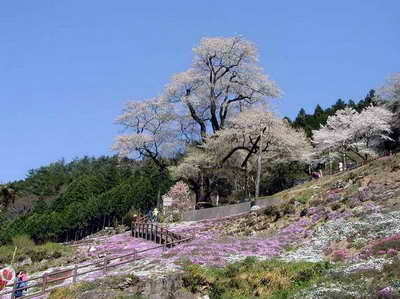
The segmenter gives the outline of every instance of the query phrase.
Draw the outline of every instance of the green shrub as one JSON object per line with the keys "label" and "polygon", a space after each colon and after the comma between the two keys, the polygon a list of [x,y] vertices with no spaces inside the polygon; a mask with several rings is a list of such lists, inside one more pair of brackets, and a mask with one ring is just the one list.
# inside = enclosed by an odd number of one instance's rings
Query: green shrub
{"label": "green shrub", "polygon": [[[0,264],[10,264],[12,259],[13,253],[15,249],[15,247],[11,245],[7,245],[5,246],[0,246]],[[16,260],[18,260],[18,256],[17,255]],[[17,252],[18,254],[18,251]]]}
{"label": "green shrub", "polygon": [[[76,251],[71,247],[56,243],[46,243],[41,245],[33,245],[29,247],[25,247],[21,246],[17,247],[16,253],[14,258],[14,262],[21,262],[29,257],[33,262],[39,262],[45,259],[49,260],[71,255]],[[12,245],[7,245],[3,246],[0,246],[0,264],[10,264],[12,261],[12,259],[16,246]]]}
{"label": "green shrub", "polygon": [[27,255],[31,258],[32,262],[39,262],[43,260],[48,258],[49,257],[48,253],[44,250],[40,250],[35,249],[37,250],[29,250],[27,253]]}
{"label": "green shrub", "polygon": [[18,235],[14,237],[12,237],[12,244],[18,248],[21,249],[29,249],[34,247],[35,245],[34,241],[28,235],[24,234],[22,235]]}
{"label": "green shrub", "polygon": [[320,278],[331,266],[327,263],[293,262],[285,262],[276,260],[262,261],[258,261],[254,257],[250,257],[239,263],[230,264],[224,268],[207,267],[191,264],[184,266],[185,273],[183,277],[184,286],[189,290],[196,293],[206,290],[211,298],[250,298],[254,297],[271,298],[285,298],[295,293],[301,289],[311,286],[313,282]]}
{"label": "green shrub", "polygon": [[301,196],[297,198],[296,197],[296,201],[301,202],[299,203],[305,204],[310,200],[310,196],[306,195],[303,195]]}

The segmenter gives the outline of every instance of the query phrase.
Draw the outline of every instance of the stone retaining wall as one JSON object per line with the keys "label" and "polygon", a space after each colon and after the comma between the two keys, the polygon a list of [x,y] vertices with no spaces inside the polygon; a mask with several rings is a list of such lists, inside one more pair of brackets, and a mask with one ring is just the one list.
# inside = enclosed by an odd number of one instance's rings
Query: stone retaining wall
{"label": "stone retaining wall", "polygon": [[[229,205],[212,208],[207,208],[196,210],[188,211],[183,214],[183,221],[196,221],[214,218],[224,217],[231,216],[244,213],[249,212],[251,207],[249,202],[242,203]],[[280,200],[277,198],[270,198],[266,199],[262,199],[256,200],[256,205],[263,208],[270,206],[275,206],[279,205]]]}

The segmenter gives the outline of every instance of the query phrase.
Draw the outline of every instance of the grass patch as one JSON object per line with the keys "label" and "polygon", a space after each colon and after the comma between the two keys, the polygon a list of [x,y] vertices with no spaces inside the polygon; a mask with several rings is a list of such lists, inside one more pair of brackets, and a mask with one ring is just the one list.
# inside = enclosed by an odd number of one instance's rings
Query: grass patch
{"label": "grass patch", "polygon": [[[97,294],[99,298],[109,298],[132,299],[145,299],[140,294],[141,287],[139,278],[133,275],[119,275],[95,280],[95,281],[86,282],[82,282],[72,285],[64,287],[57,288],[52,291],[49,296],[49,299],[68,299],[85,298],[81,295],[86,292],[95,290],[95,294],[91,294],[91,296],[97,296]],[[120,283],[124,283],[126,287],[133,287],[137,286],[139,288],[136,289],[137,293],[128,293],[119,288]]]}
{"label": "grass patch", "polygon": [[300,290],[308,287],[318,278],[326,272],[330,267],[330,263],[290,262],[286,262],[275,260],[263,261],[259,261],[254,257],[248,257],[244,261],[229,265],[223,268],[211,267],[204,267],[194,264],[189,264],[184,267],[185,273],[183,279],[185,287],[193,293],[202,293],[206,292],[212,298],[255,298],[259,297],[264,298],[287,298]]}
{"label": "grass patch", "polygon": [[[29,271],[35,268],[35,263],[39,263],[43,260],[54,260],[62,257],[71,256],[75,254],[75,249],[61,244],[57,243],[48,242],[44,244],[36,245],[28,236],[24,235],[19,235],[12,238],[12,244],[5,245],[0,247],[0,264],[16,264],[28,259],[32,261],[32,265],[23,265],[24,270]],[[15,252],[15,256],[13,261],[14,250]]]}

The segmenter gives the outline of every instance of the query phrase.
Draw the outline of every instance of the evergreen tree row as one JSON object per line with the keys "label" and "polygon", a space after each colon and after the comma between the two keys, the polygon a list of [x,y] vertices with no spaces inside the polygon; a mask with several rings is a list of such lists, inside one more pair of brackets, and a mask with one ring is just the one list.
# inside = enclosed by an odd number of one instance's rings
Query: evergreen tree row
{"label": "evergreen tree row", "polygon": [[365,98],[357,103],[350,99],[347,103],[343,99],[338,99],[335,104],[328,108],[324,109],[318,104],[315,108],[313,114],[307,114],[305,110],[301,108],[293,122],[287,117],[285,118],[296,128],[300,128],[304,129],[308,137],[312,137],[312,130],[319,130],[321,123],[323,126],[326,122],[328,117],[335,114],[339,110],[349,107],[353,108],[359,112],[372,104],[376,104],[380,100],[375,91],[376,90],[371,89]]}

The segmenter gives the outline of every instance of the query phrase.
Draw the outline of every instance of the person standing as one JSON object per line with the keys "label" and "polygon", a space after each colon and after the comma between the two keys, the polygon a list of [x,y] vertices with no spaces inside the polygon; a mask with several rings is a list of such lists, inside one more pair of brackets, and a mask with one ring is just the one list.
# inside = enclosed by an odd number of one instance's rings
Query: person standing
{"label": "person standing", "polygon": [[15,291],[14,296],[16,298],[22,297],[26,293],[27,289],[21,289],[20,288],[23,288],[27,286],[27,280],[28,278],[25,272],[23,271],[19,271],[16,276],[16,288],[17,290]]}
{"label": "person standing", "polygon": [[157,223],[159,211],[158,208],[156,208],[154,209],[152,215],[153,213],[153,221],[156,221]]}

